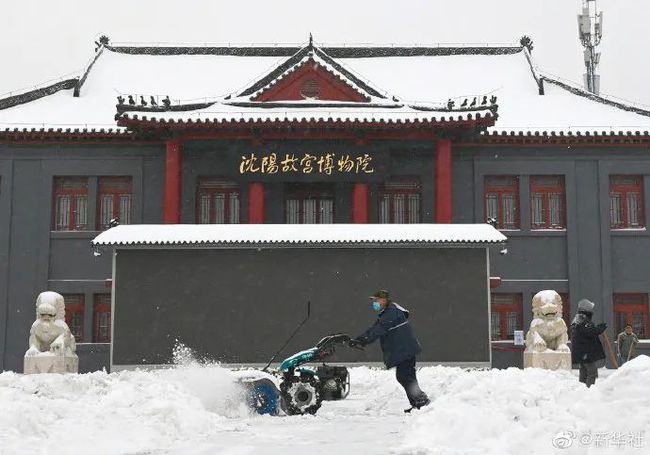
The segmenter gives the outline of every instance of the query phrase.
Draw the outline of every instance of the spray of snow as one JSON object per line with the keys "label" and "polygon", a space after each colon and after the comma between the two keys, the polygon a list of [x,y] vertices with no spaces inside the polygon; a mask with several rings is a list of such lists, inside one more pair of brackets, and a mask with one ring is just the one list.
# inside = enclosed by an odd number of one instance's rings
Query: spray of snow
{"label": "spray of snow", "polygon": [[244,390],[237,382],[231,371],[220,366],[218,362],[206,359],[199,359],[194,351],[182,343],[177,341],[173,351],[173,362],[176,367],[155,372],[161,379],[178,384],[195,397],[199,399],[204,409],[218,415],[232,418],[245,416],[249,414],[249,410],[244,404]]}

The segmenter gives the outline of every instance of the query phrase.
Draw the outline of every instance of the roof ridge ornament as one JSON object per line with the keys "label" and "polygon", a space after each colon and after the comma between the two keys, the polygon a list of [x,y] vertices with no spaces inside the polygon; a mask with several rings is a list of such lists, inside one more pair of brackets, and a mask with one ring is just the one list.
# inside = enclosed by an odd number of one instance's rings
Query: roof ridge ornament
{"label": "roof ridge ornament", "polygon": [[307,48],[308,52],[307,51],[307,56],[311,59],[313,59],[314,54],[313,37],[311,31],[309,34],[309,40]]}
{"label": "roof ridge ornament", "polygon": [[520,40],[520,45],[523,47],[527,48],[529,52],[532,52],[534,47],[533,45],[533,41],[529,36],[525,35],[523,35]]}
{"label": "roof ridge ornament", "polygon": [[105,47],[109,44],[110,40],[110,39],[107,35],[103,34],[98,37],[98,39],[94,41],[95,46],[95,52],[97,52],[101,47]]}

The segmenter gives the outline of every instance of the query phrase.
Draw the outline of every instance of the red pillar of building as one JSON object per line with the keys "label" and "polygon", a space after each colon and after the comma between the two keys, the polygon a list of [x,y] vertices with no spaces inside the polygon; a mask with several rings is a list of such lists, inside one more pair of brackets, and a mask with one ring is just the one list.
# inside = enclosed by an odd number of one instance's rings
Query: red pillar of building
{"label": "red pillar of building", "polygon": [[438,139],[436,146],[435,181],[435,219],[436,223],[452,223],[452,184],[451,139]]}
{"label": "red pillar of building", "polygon": [[368,208],[368,184],[364,183],[353,183],[352,200],[352,223],[368,223],[369,219]]}
{"label": "red pillar of building", "polygon": [[181,194],[182,172],[182,149],[180,140],[176,139],[169,139],[166,143],[165,178],[163,209],[163,223],[168,224],[180,224],[181,212]]}
{"label": "red pillar of building", "polygon": [[248,206],[248,222],[251,224],[260,224],[264,223],[264,187],[263,183],[257,182],[249,183]]}

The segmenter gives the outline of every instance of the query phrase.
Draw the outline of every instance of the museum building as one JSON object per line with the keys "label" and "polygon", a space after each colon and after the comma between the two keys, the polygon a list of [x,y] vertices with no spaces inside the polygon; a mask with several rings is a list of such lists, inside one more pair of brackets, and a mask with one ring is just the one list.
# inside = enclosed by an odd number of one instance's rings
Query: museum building
{"label": "museum building", "polygon": [[650,202],[650,109],[585,90],[578,85],[547,75],[535,64],[529,39],[513,46],[448,46],[426,47],[370,46],[318,46],[311,39],[303,46],[206,46],[186,47],[113,44],[102,37],[90,62],[78,76],[28,91],[0,97],[0,326],[2,330],[0,368],[20,371],[37,293],[47,289],[62,293],[66,299],[66,318],[79,344],[82,371],[107,366],[111,329],[111,257],[92,255],[90,240],[113,224],[336,223],[492,223],[508,237],[508,250],[494,249],[491,255],[491,332],[495,365],[517,364],[518,349],[512,342],[514,331],[526,328],[531,318],[530,299],[539,289],[554,289],[563,296],[567,322],[581,297],[597,302],[597,316],[619,332],[629,322],[642,339],[649,336],[648,299],[650,284],[643,251],[650,251],[646,220]]}

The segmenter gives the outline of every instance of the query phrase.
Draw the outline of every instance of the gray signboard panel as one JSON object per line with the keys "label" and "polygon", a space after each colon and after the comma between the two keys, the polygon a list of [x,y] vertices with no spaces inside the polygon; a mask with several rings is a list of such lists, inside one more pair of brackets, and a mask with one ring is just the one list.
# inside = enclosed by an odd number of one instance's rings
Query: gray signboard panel
{"label": "gray signboard panel", "polygon": [[[370,308],[368,295],[380,288],[390,289],[396,301],[411,311],[411,321],[423,347],[420,361],[436,362],[490,363],[487,265],[485,248],[436,248],[395,247],[389,248],[161,249],[119,249],[116,254],[114,327],[112,361],[113,366],[170,364],[174,345],[178,341],[193,349],[199,357],[231,363],[261,363],[266,361],[284,342],[305,315],[307,302],[311,302],[311,318],[285,351],[284,355],[312,346],[324,335],[341,332],[356,336],[373,323],[376,316]],[[335,360],[350,362],[381,362],[381,353],[377,343],[364,352],[340,349]]]}

